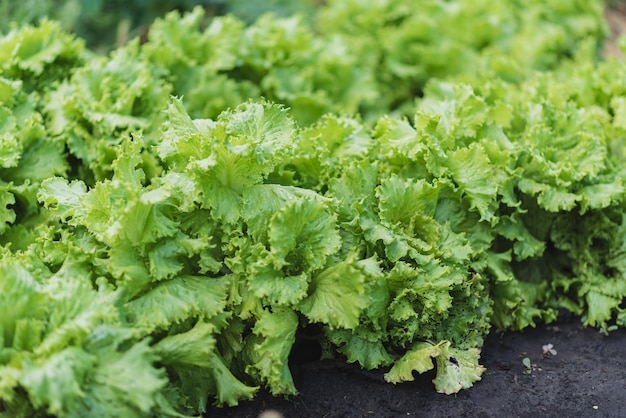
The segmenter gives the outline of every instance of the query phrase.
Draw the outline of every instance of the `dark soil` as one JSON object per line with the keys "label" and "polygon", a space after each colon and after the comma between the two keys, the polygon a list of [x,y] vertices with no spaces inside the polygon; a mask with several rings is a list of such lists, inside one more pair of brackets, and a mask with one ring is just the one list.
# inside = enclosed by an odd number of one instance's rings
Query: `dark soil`
{"label": "dark soil", "polygon": [[[254,400],[233,408],[211,409],[206,417],[257,418],[261,414],[273,411],[284,418],[395,417],[595,417],[626,417],[626,330],[617,330],[606,336],[595,329],[583,328],[578,319],[566,319],[558,323],[520,332],[509,332],[499,335],[492,332],[483,348],[481,362],[487,369],[481,381],[455,395],[437,394],[431,381],[434,375],[417,375],[415,381],[394,385],[385,382],[383,376],[386,370],[366,371],[341,359],[329,361],[307,361],[291,366],[299,395],[288,399],[274,398],[263,392]],[[543,345],[552,344],[558,354],[549,356],[544,355]],[[521,361],[528,356],[532,365],[530,371]]]}

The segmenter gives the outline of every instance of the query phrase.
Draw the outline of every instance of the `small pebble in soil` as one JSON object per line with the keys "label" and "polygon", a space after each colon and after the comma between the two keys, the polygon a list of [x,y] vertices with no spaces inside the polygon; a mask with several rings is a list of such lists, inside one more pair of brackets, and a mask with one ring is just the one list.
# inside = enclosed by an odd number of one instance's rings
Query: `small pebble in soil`
{"label": "small pebble in soil", "polygon": [[264,411],[259,414],[258,418],[284,418],[282,414],[280,412],[273,410],[269,410],[269,409]]}

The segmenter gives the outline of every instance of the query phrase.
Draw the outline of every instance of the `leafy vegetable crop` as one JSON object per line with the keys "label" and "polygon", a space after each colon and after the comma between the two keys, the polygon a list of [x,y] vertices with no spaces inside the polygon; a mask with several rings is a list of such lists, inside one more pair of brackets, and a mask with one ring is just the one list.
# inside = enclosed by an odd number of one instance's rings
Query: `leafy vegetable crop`
{"label": "leafy vegetable crop", "polygon": [[614,59],[598,60],[597,49],[605,30],[598,2],[430,1],[329,1],[312,19],[264,15],[249,25],[231,15],[206,19],[201,8],[187,14],[172,13],[154,23],[144,44],[136,40],[104,57],[86,50],[82,42],[50,22],[14,29],[0,41],[0,416],[186,416],[204,412],[208,403],[235,405],[264,386],[277,396],[297,393],[287,361],[303,327],[317,327],[325,356],[339,355],[366,368],[387,367],[386,380],[397,384],[436,367],[436,390],[450,394],[471,386],[481,377],[480,346],[489,330],[520,329],[556,319],[559,309],[579,314],[584,324],[608,330],[625,325],[626,267],[623,165],[626,133],[625,64]]}

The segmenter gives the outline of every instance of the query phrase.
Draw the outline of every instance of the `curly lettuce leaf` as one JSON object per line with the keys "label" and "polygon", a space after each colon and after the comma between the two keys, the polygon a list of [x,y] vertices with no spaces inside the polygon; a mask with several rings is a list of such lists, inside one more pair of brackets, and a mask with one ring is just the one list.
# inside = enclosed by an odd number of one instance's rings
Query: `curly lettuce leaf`
{"label": "curly lettuce leaf", "polygon": [[496,205],[495,198],[498,189],[497,185],[493,183],[493,177],[490,162],[483,149],[480,145],[473,144],[469,147],[455,151],[451,154],[449,165],[452,177],[461,189],[463,193],[467,195],[471,202],[471,209],[476,209],[481,215],[481,219],[489,221],[494,219],[495,205]]}
{"label": "curly lettuce leaf", "polygon": [[410,236],[423,241],[432,245],[438,242],[440,237],[439,224],[433,217],[437,205],[439,185],[432,185],[422,179],[415,181],[405,181],[397,176],[392,176],[382,182],[377,190],[378,212],[382,223],[390,228],[398,227]]}
{"label": "curly lettuce leaf", "polygon": [[341,244],[340,237],[337,231],[334,217],[321,202],[314,200],[309,201],[297,201],[281,208],[271,218],[268,227],[268,240],[275,267],[279,269],[284,268],[305,271],[312,271],[323,267],[327,257],[337,251]]}
{"label": "curly lettuce leaf", "polygon": [[248,289],[260,298],[266,299],[274,304],[294,305],[306,296],[311,274],[325,266],[327,262],[341,247],[341,238],[335,218],[327,204],[328,200],[309,190],[272,184],[263,184],[250,187],[242,193],[244,203],[243,210],[246,232],[253,241],[240,240],[234,259],[228,261],[234,271],[245,276]]}
{"label": "curly lettuce leaf", "polygon": [[[2,279],[0,283],[0,308],[2,312],[0,323],[2,331],[2,342],[4,348],[13,347],[16,343],[20,345],[19,341],[15,341],[16,337],[23,332],[19,329],[23,327],[30,328],[34,331],[45,323],[44,320],[47,313],[46,305],[49,301],[49,297],[44,291],[42,284],[38,283],[29,271],[18,263],[10,263],[5,261],[0,267]],[[42,335],[41,331],[32,334],[32,339],[41,339]]]}
{"label": "curly lettuce leaf", "polygon": [[258,388],[247,386],[226,370],[223,358],[218,355],[216,344],[216,339],[218,330],[214,324],[200,320],[188,331],[168,335],[153,346],[155,352],[161,362],[166,365],[169,373],[177,376],[180,380],[172,379],[168,385],[168,389],[173,389],[181,399],[185,399],[185,407],[195,412],[206,412],[208,400],[215,397],[220,405],[236,405],[240,399],[250,399],[256,392]]}
{"label": "curly lettuce leaf", "polygon": [[305,315],[310,321],[323,323],[332,328],[340,328],[351,329],[356,327],[359,323],[360,315],[367,306],[368,298],[365,292],[365,283],[368,278],[367,273],[356,263],[354,259],[348,258],[329,267],[313,276],[309,287],[308,296],[297,305],[297,309]]}
{"label": "curly lettuce leaf", "polygon": [[[31,416],[38,410],[51,414],[77,417],[92,413],[104,416],[115,416],[120,413],[129,416],[140,416],[153,411],[156,406],[156,397],[165,383],[162,372],[155,368],[155,357],[146,341],[134,344],[133,331],[122,326],[116,302],[117,294],[103,287],[96,291],[92,288],[85,266],[68,260],[53,274],[37,263],[33,255],[21,255],[17,257],[5,257],[2,262],[4,295],[29,306],[13,305],[20,318],[3,314],[1,358],[2,367],[8,370],[0,385],[4,390],[10,388],[22,390],[28,397],[31,406],[24,406],[11,396],[6,397],[8,411],[19,416]],[[136,385],[131,376],[140,376],[142,385]],[[31,276],[35,271],[38,275],[39,283]],[[15,296],[14,291],[19,291],[20,296]],[[114,402],[114,408],[106,406]]]}
{"label": "curly lettuce leaf", "polygon": [[480,355],[480,350],[476,348],[462,349],[464,350],[452,348],[448,341],[441,346],[441,353],[436,357],[437,371],[437,375],[433,382],[438,392],[448,394],[458,393],[460,390],[472,387],[474,383],[480,380],[482,375],[486,369],[478,363]]}
{"label": "curly lettuce leaf", "polygon": [[393,357],[388,353],[382,341],[376,338],[370,338],[371,332],[362,332],[358,327],[354,330],[336,329],[326,329],[325,334],[330,341],[337,347],[337,351],[346,356],[346,360],[350,363],[358,362],[363,367],[370,370],[378,367],[390,365],[393,361]]}
{"label": "curly lettuce leaf", "polygon": [[109,58],[103,57],[94,58],[75,71],[71,77],[49,93],[44,106],[45,114],[49,119],[48,126],[52,135],[60,138],[66,143],[70,153],[79,160],[80,165],[72,168],[84,181],[91,183],[95,180],[102,180],[110,177],[112,170],[111,164],[118,156],[117,149],[124,138],[133,133],[144,132],[147,143],[152,143],[153,137],[162,122],[162,110],[169,99],[171,88],[143,58],[140,53],[138,42],[132,42],[124,48],[114,51]]}
{"label": "curly lettuce leaf", "polygon": [[0,76],[23,81],[26,91],[44,91],[55,81],[60,81],[69,76],[74,69],[80,66],[85,62],[87,54],[84,45],[84,41],[62,30],[60,23],[44,19],[36,26],[27,25],[14,29],[0,39]]}
{"label": "curly lettuce leaf", "polygon": [[[37,364],[26,362],[20,382],[28,392],[34,407],[46,406],[47,413],[77,417],[86,414],[97,414],[104,417],[113,417],[121,414],[131,417],[138,417],[152,412],[156,405],[155,395],[165,384],[162,373],[153,367],[156,356],[151,353],[147,343],[139,343],[123,353],[109,349],[90,354],[77,348],[69,348],[53,355],[44,362]],[[133,383],[138,377],[142,383],[138,385]],[[92,382],[89,386],[85,384],[88,380]]]}
{"label": "curly lettuce leaf", "polygon": [[[46,216],[40,209],[37,199],[37,193],[42,181],[52,176],[63,175],[70,169],[64,154],[64,143],[48,135],[44,119],[38,110],[39,100],[37,93],[26,94],[23,82],[0,77],[0,147],[2,151],[0,159],[0,182],[4,191],[2,200],[5,204],[1,206],[6,218],[1,224],[0,231],[6,234],[2,237],[2,242],[6,244],[10,243],[15,251],[24,248],[34,240],[36,226]],[[20,219],[17,226],[15,219]],[[13,229],[8,225],[14,225]]]}
{"label": "curly lettuce leaf", "polygon": [[395,361],[393,367],[385,375],[385,381],[392,383],[396,383],[414,380],[413,372],[424,373],[434,368],[434,364],[433,359],[437,357],[441,354],[441,346],[443,342],[436,345],[431,344],[426,342],[422,342],[415,345],[409,350],[399,359]]}
{"label": "curly lettuce leaf", "polygon": [[[84,413],[108,417],[119,416],[139,416],[156,412],[158,408],[157,400],[161,389],[165,386],[166,380],[162,369],[156,369],[155,364],[158,359],[149,346],[148,341],[144,340],[135,344],[126,351],[103,350],[95,353],[99,361],[99,366],[93,373],[91,377],[95,383],[86,394],[81,410],[77,412],[75,416],[79,416]],[[137,385],[138,380],[141,384]]]}
{"label": "curly lettuce leaf", "polygon": [[226,282],[222,279],[217,279],[202,277],[182,276],[158,283],[146,293],[128,302],[126,306],[129,315],[131,315],[134,326],[143,329],[148,332],[158,329],[163,329],[189,318],[197,317],[210,319],[224,309],[226,296]]}
{"label": "curly lettuce leaf", "polygon": [[81,388],[82,383],[89,373],[94,367],[95,359],[87,353],[78,348],[73,347],[54,354],[45,360],[41,359],[36,362],[25,362],[20,379],[20,383],[28,392],[34,407],[39,408],[46,406],[47,412],[51,414],[67,414],[71,411],[76,409],[80,401],[86,395]]}
{"label": "curly lettuce leaf", "polygon": [[254,335],[247,338],[245,352],[249,358],[246,372],[258,381],[265,382],[269,387],[273,395],[293,395],[297,393],[288,364],[288,358],[295,340],[296,331],[298,327],[298,316],[293,310],[276,310],[272,312],[264,311],[257,320],[252,331]]}
{"label": "curly lettuce leaf", "polygon": [[414,346],[403,355],[385,375],[385,380],[392,383],[396,383],[414,380],[413,372],[424,373],[436,367],[437,374],[433,381],[438,392],[448,394],[458,393],[462,389],[466,389],[472,386],[474,382],[479,381],[485,369],[477,363],[481,352],[477,349],[462,350],[451,348],[450,341],[442,341],[437,344],[431,344],[427,342],[419,343]]}
{"label": "curly lettuce leaf", "polygon": [[176,171],[185,173],[196,185],[195,199],[204,207],[212,210],[213,216],[233,224],[241,214],[242,199],[240,193],[246,189],[262,182],[273,171],[280,160],[291,148],[295,131],[294,123],[285,110],[280,106],[264,102],[255,103],[251,102],[245,103],[233,110],[221,114],[217,121],[203,120],[192,120],[187,114],[180,101],[174,100],[168,109],[168,121],[164,135],[164,139],[159,146],[158,153]]}

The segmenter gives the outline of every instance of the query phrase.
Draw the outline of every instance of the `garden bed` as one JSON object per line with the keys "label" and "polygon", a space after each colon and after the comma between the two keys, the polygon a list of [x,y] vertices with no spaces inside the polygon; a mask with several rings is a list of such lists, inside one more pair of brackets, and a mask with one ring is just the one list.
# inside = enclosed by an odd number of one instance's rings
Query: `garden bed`
{"label": "garden bed", "polygon": [[0,40],[0,338],[0,417],[24,418],[233,416],[268,417],[457,416],[622,416],[621,348],[626,320],[626,67],[614,36],[604,51],[608,20],[618,35],[620,14],[606,16],[599,2],[426,1],[419,4],[401,0],[325,2],[314,15],[264,15],[252,21],[201,7],[157,19],[135,38],[131,16],[117,23],[118,48],[106,55],[54,20],[13,27]]}

